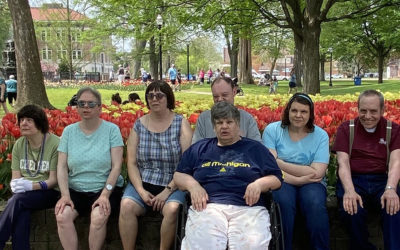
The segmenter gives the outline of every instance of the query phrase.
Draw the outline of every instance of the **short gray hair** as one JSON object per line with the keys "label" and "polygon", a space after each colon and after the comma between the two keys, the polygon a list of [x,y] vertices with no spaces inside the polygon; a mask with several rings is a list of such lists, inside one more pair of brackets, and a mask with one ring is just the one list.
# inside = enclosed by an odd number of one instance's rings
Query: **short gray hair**
{"label": "short gray hair", "polygon": [[358,103],[358,109],[360,105],[360,101],[362,97],[373,96],[377,96],[379,98],[380,106],[381,110],[384,110],[384,97],[382,93],[372,89],[370,90],[366,90],[361,93],[358,98],[357,105]]}
{"label": "short gray hair", "polygon": [[219,102],[215,104],[214,105],[211,110],[211,121],[214,127],[215,125],[217,120],[222,119],[224,119],[233,118],[237,124],[240,124],[240,113],[238,109],[232,104],[227,102]]}
{"label": "short gray hair", "polygon": [[97,101],[100,105],[102,103],[101,100],[101,95],[99,91],[91,87],[84,87],[80,89],[79,90],[77,93],[77,100],[79,100],[79,99],[84,92],[89,92],[94,95],[97,100]]}

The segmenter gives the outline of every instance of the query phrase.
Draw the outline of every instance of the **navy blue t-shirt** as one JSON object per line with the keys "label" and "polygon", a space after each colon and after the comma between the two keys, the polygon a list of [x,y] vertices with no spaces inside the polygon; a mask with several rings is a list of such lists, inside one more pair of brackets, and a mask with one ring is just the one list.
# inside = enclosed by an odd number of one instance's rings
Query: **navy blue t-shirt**
{"label": "navy blue t-shirt", "polygon": [[[282,181],[282,174],[273,156],[265,146],[259,142],[251,139],[242,137],[239,141],[231,145],[225,146],[217,146],[217,138],[208,138],[198,141],[185,151],[177,168],[176,171],[193,176],[207,192],[209,197],[209,203],[217,203],[243,206],[247,206],[243,197],[249,184],[262,177],[269,175],[273,175]],[[262,206],[264,202],[261,196],[256,206]]]}

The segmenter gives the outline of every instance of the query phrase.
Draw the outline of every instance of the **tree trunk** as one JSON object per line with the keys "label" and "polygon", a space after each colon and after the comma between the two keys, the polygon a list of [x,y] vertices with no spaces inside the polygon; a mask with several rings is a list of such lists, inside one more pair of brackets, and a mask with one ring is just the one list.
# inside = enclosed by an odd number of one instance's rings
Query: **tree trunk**
{"label": "tree trunk", "polygon": [[302,80],[301,76],[303,75],[302,64],[303,60],[302,62],[303,54],[302,56],[303,50],[302,52],[303,45],[303,41],[302,37],[298,35],[297,36],[295,32],[294,33],[295,48],[294,55],[294,59],[293,65],[295,69],[296,80],[296,84],[299,91],[302,87]]}
{"label": "tree trunk", "polygon": [[133,73],[132,71],[134,79],[140,78],[140,69],[142,65],[142,58],[143,52],[147,42],[146,40],[141,40],[135,39],[135,50],[133,54],[134,61],[133,64]]}
{"label": "tree trunk", "polygon": [[324,68],[326,60],[326,55],[324,52],[321,56],[320,61],[320,81],[325,81],[325,68]]}
{"label": "tree trunk", "polygon": [[7,0],[12,19],[13,25],[15,48],[17,70],[18,84],[17,93],[18,97],[16,105],[17,110],[28,104],[35,104],[45,108],[55,109],[49,102],[44,84],[36,38],[33,22],[28,1],[24,0]]}
{"label": "tree trunk", "polygon": [[[276,64],[277,58],[273,58],[273,59],[271,63],[271,69],[270,67],[271,77],[273,74],[273,72],[275,68]],[[286,61],[286,58],[285,59]]]}
{"label": "tree trunk", "polygon": [[[303,54],[304,79],[304,83],[303,90],[305,93],[314,95],[320,93],[319,70],[318,72],[319,64],[319,50],[320,26],[319,22],[313,25],[309,24],[308,26],[303,26],[303,51],[302,56]],[[297,77],[296,80],[300,78],[301,77]]]}
{"label": "tree trunk", "polygon": [[232,44],[231,48],[229,52],[231,68],[231,77],[238,77],[238,63],[239,45],[239,41],[238,32],[234,32],[232,35]]}
{"label": "tree trunk", "polygon": [[69,72],[69,79],[72,80],[73,78],[74,72],[72,56],[73,51],[72,50],[72,45],[71,26],[71,11],[69,5],[69,0],[67,0],[67,56]]}
{"label": "tree trunk", "polygon": [[158,58],[156,52],[156,45],[155,41],[154,36],[150,38],[149,43],[149,68],[152,79],[157,80],[159,79],[158,60]]}
{"label": "tree trunk", "polygon": [[385,56],[380,53],[378,55],[377,61],[378,59],[378,83],[383,83],[383,72],[384,62]]}
{"label": "tree trunk", "polygon": [[254,81],[252,77],[252,70],[251,49],[251,40],[243,38],[240,38],[240,43],[239,41],[240,46],[239,53],[239,64],[240,72],[239,81],[243,83],[252,84],[254,84]]}

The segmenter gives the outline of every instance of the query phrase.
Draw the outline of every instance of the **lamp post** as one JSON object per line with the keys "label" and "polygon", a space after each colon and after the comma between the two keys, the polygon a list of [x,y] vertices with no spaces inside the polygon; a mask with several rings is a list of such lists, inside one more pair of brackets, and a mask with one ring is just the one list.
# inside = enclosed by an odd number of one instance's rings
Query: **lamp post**
{"label": "lamp post", "polygon": [[162,80],[162,52],[161,35],[161,29],[163,22],[162,16],[159,13],[156,19],[156,22],[158,26],[159,32],[159,65],[160,63],[159,68],[160,80]]}
{"label": "lamp post", "polygon": [[330,52],[330,74],[329,87],[332,87],[332,58],[333,60],[332,56],[333,54],[333,50],[332,48],[328,48],[328,52]]}
{"label": "lamp post", "polygon": [[285,77],[286,79],[286,75],[287,71],[286,73],[287,69],[286,60],[286,54],[285,56],[285,68],[284,69],[285,73]]}
{"label": "lamp post", "polygon": [[187,81],[189,81],[189,44],[187,44]]}

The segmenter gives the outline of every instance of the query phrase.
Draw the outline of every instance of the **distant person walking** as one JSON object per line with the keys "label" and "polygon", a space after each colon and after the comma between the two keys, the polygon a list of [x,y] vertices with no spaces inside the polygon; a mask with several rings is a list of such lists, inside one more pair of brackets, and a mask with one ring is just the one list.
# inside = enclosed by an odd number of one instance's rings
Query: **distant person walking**
{"label": "distant person walking", "polygon": [[8,103],[12,106],[14,106],[13,101],[13,99],[15,103],[16,102],[17,94],[17,82],[14,75],[10,75],[9,78],[10,79],[6,81],[6,86],[7,86],[6,90],[8,99]]}
{"label": "distant person walking", "polygon": [[270,89],[269,93],[271,94],[275,94],[277,93],[278,81],[276,77],[277,76],[274,76],[271,83],[270,84]]}
{"label": "distant person walking", "polygon": [[210,84],[211,82],[211,80],[213,76],[213,72],[211,67],[210,67],[207,73],[208,78],[207,83]]}
{"label": "distant person walking", "polygon": [[205,73],[203,69],[201,69],[198,76],[199,77],[200,85],[203,85],[204,83],[204,81]]}
{"label": "distant person walking", "polygon": [[290,94],[293,89],[295,94],[297,92],[296,77],[295,72],[295,68],[292,68],[291,73],[290,71],[289,87],[288,94]]}
{"label": "distant person walking", "polygon": [[177,74],[177,84],[175,90],[176,91],[181,91],[182,76],[181,73],[180,69],[178,69]]}
{"label": "distant person walking", "polygon": [[118,74],[118,81],[121,85],[124,79],[125,71],[122,65],[119,65]]}
{"label": "distant person walking", "polygon": [[8,113],[7,104],[6,106],[7,90],[6,83],[3,77],[3,75],[0,71],[0,102],[3,108],[5,113],[7,114]]}
{"label": "distant person walking", "polygon": [[173,90],[174,91],[175,91],[175,87],[177,74],[177,71],[174,64],[172,64],[168,71],[168,75],[170,80],[171,86]]}

